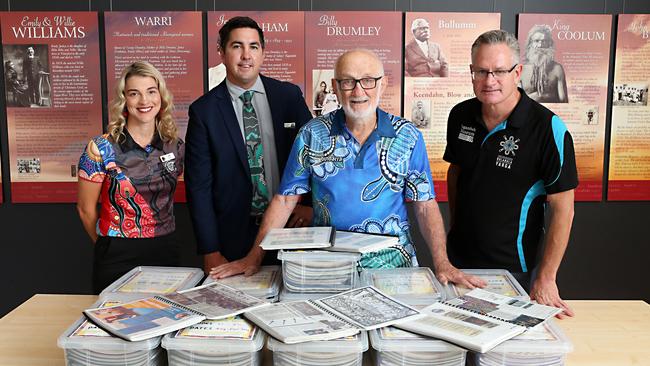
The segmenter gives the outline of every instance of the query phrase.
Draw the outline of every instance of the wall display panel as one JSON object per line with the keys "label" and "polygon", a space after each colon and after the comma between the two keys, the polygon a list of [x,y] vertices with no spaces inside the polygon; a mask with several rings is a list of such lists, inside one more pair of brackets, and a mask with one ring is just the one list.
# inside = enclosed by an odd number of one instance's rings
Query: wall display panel
{"label": "wall display panel", "polygon": [[[105,23],[106,57],[108,100],[113,99],[115,83],[124,67],[135,61],[141,60],[150,62],[163,74],[167,87],[173,95],[174,117],[179,130],[179,137],[184,138],[187,128],[189,104],[203,94],[203,63],[202,12],[105,12]],[[175,198],[176,202],[185,202],[184,182],[178,182]]]}
{"label": "wall display panel", "polygon": [[305,82],[304,49],[304,13],[295,11],[214,11],[208,13],[208,88],[211,89],[217,85],[224,79],[226,74],[225,67],[222,63],[218,47],[219,41],[219,30],[229,19],[235,16],[247,16],[257,21],[264,33],[265,41],[265,58],[261,68],[261,73],[266,76],[296,84],[304,91]]}
{"label": "wall display panel", "polygon": [[365,48],[375,51],[383,63],[385,76],[388,85],[380,102],[380,107],[389,113],[400,116],[401,110],[401,71],[402,67],[401,52],[401,26],[402,14],[398,12],[351,12],[333,11],[331,12],[305,12],[305,37],[306,101],[314,115],[320,115],[334,110],[339,107],[338,101],[332,89],[331,81],[334,76],[334,65],[337,58],[346,51],[357,48]]}
{"label": "wall display panel", "polygon": [[426,144],[432,174],[435,184],[436,200],[447,201],[446,175],[449,164],[442,159],[446,145],[447,118],[452,107],[462,101],[474,97],[470,73],[471,55],[471,45],[478,36],[486,31],[500,28],[500,13],[449,13],[407,12],[404,29],[404,116],[415,124],[423,134]]}
{"label": "wall display panel", "polygon": [[6,101],[11,189],[13,202],[76,202],[77,166],[79,157],[89,140],[102,132],[101,89],[99,66],[99,45],[97,12],[6,12],[1,14],[4,69],[6,85]]}
{"label": "wall display panel", "polygon": [[608,193],[608,200],[650,200],[650,107],[648,103],[648,95],[650,80],[650,14],[620,14],[618,18],[618,25],[613,96]]}
{"label": "wall display panel", "polygon": [[573,138],[579,179],[580,182],[575,195],[576,200],[585,201],[597,201],[602,199],[602,187],[604,147],[607,107],[607,89],[611,33],[612,15],[568,14],[519,14],[518,37],[521,49],[521,61],[524,65],[521,81],[523,87],[531,98],[545,105],[564,121]]}

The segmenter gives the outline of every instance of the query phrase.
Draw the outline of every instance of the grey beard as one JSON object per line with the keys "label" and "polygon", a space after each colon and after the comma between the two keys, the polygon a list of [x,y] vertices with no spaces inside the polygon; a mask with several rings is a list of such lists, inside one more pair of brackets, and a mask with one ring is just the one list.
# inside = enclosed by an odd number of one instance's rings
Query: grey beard
{"label": "grey beard", "polygon": [[529,48],[527,51],[526,57],[529,63],[533,64],[531,83],[540,96],[544,94],[545,88],[548,84],[548,75],[547,70],[548,66],[554,62],[554,50],[551,48]]}

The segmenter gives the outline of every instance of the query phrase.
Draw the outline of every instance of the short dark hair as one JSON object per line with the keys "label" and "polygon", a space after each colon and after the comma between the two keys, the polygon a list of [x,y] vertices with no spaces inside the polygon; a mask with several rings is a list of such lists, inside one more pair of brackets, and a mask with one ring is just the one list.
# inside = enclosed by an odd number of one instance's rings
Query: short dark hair
{"label": "short dark hair", "polygon": [[257,30],[260,40],[261,47],[264,48],[265,46],[264,35],[262,30],[256,21],[249,17],[242,16],[238,16],[230,19],[225,23],[219,31],[219,47],[224,51],[229,40],[230,34],[234,29],[243,28],[249,28]]}

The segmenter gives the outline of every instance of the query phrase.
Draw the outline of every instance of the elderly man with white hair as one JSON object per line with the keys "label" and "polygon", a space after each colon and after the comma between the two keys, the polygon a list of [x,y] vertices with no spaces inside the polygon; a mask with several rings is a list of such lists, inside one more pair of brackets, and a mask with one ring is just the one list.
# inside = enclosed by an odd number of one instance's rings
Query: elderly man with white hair
{"label": "elderly man with white hair", "polygon": [[430,27],[428,22],[422,18],[418,18],[413,21],[411,27],[414,37],[414,39],[405,46],[405,75],[413,77],[447,77],[449,71],[447,62],[439,44],[430,41]]}
{"label": "elderly man with white hair", "polygon": [[417,266],[415,248],[409,233],[410,224],[407,215],[407,204],[412,206],[421,232],[432,253],[437,276],[442,282],[453,281],[469,287],[486,285],[482,279],[464,274],[450,265],[446,254],[445,231],[435,195],[425,144],[421,133],[411,122],[388,113],[379,108],[380,99],[388,83],[382,64],[376,54],[368,50],[352,50],[341,55],[335,64],[335,77],[332,81],[332,86],[343,108],[310,120],[300,131],[295,141],[278,191],[265,214],[254,246],[246,257],[218,268],[212,277],[223,277],[241,273],[249,275],[257,271],[265,254],[258,244],[270,229],[283,227],[301,194],[311,193],[314,206],[314,226],[334,226],[335,229],[397,236],[400,244],[390,248],[364,254],[358,264],[364,268],[385,268]]}

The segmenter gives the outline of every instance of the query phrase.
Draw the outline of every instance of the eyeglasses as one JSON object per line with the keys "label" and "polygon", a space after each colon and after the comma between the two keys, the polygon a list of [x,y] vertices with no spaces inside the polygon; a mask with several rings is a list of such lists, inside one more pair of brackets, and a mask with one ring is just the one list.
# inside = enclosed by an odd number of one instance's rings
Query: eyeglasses
{"label": "eyeglasses", "polygon": [[368,89],[372,89],[376,87],[377,81],[383,78],[383,75],[378,77],[368,77],[360,79],[336,79],[337,82],[341,90],[345,91],[349,91],[355,88],[358,82],[364,90]]}
{"label": "eyeglasses", "polygon": [[519,64],[515,64],[513,67],[508,70],[499,69],[492,71],[482,69],[476,70],[471,70],[471,75],[473,80],[483,80],[487,79],[488,75],[492,75],[495,79],[500,80],[504,78],[514,70]]}

